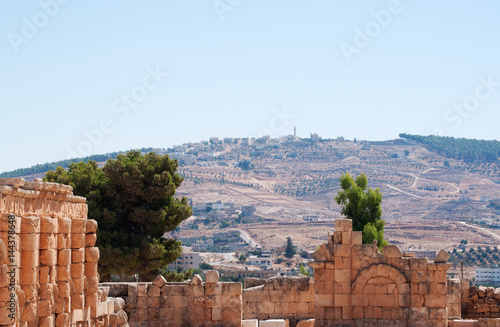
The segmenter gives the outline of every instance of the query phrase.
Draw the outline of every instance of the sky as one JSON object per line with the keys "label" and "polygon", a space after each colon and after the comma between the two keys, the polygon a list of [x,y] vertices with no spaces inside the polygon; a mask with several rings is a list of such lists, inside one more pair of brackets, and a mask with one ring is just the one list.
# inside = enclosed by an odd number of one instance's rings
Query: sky
{"label": "sky", "polygon": [[325,139],[343,136],[347,139],[384,140],[397,138],[399,133],[431,134],[482,139],[499,139],[497,124],[500,120],[500,47],[498,42],[500,2],[452,0],[434,1],[238,0],[214,0],[86,1],[70,0],[12,1],[2,0],[0,4],[0,119],[2,130],[0,172],[63,159],[144,147],[169,147],[187,142],[195,142],[213,137],[256,137],[264,135],[275,137],[291,134],[295,125],[299,137],[308,137],[315,132]]}

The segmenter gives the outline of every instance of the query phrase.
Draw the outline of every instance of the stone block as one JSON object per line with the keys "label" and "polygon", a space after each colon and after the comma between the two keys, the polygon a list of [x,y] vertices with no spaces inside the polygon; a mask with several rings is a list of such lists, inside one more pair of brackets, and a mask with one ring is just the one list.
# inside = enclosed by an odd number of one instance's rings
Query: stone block
{"label": "stone block", "polygon": [[83,248],[79,248],[75,249],[72,249],[72,262],[75,263],[81,263],[85,262],[85,249]]}
{"label": "stone block", "polygon": [[99,261],[100,255],[98,247],[88,247],[86,248],[85,249],[85,261],[88,262],[92,262],[96,263]]}
{"label": "stone block", "polygon": [[56,234],[57,242],[56,248],[59,250],[63,249],[67,249],[68,247],[68,234]]}
{"label": "stone block", "polygon": [[258,319],[245,319],[247,320],[242,320],[241,325],[241,327],[258,327],[258,323],[259,323]]}
{"label": "stone block", "polygon": [[58,314],[56,319],[55,326],[58,327],[64,327],[69,326],[69,314],[67,313],[60,313],[62,314]]}
{"label": "stone block", "polygon": [[54,234],[47,234],[43,233],[45,234],[40,234],[40,241],[39,248],[42,249],[55,249],[57,248],[57,244],[56,235]]}
{"label": "stone block", "polygon": [[351,255],[351,245],[339,244],[335,244],[334,247],[334,256],[337,257],[350,257]]}
{"label": "stone block", "polygon": [[307,320],[303,320],[298,322],[296,326],[297,327],[314,327],[315,325],[315,320],[313,319],[309,319]]}
{"label": "stone block", "polygon": [[22,252],[21,253],[21,267],[26,268],[35,268],[39,266],[39,251],[24,251]]}
{"label": "stone block", "polygon": [[34,233],[32,234],[21,234],[20,237],[20,250],[23,251],[30,251],[30,252],[39,250],[40,236],[40,234],[36,234]]}
{"label": "stone block", "polygon": [[64,234],[68,234],[71,233],[71,219],[67,218],[57,218],[58,220],[58,233]]}
{"label": "stone block", "polygon": [[218,283],[219,281],[219,272],[215,270],[208,270],[206,274],[206,283]]}
{"label": "stone block", "polygon": [[71,233],[74,234],[84,234],[86,233],[86,229],[87,219],[72,219],[71,222]]}
{"label": "stone block", "polygon": [[393,245],[387,245],[383,247],[383,249],[382,254],[387,258],[400,258],[402,257],[402,253],[400,249],[397,246]]}
{"label": "stone block", "polygon": [[84,277],[84,264],[82,263],[75,263],[70,265],[70,274],[71,278],[80,278]]}
{"label": "stone block", "polygon": [[362,231],[353,231],[351,235],[351,244],[356,245],[361,245],[362,243]]}
{"label": "stone block", "polygon": [[271,319],[267,320],[261,320],[259,323],[259,327],[287,327],[287,324],[285,320],[283,319]]}
{"label": "stone block", "polygon": [[56,218],[45,217],[41,217],[40,222],[40,233],[54,233],[52,234],[58,233],[58,219]]}
{"label": "stone block", "polygon": [[40,218],[38,217],[21,217],[21,228],[20,230],[21,234],[39,234],[40,232]]}
{"label": "stone block", "polygon": [[51,316],[45,316],[40,318],[38,324],[39,327],[53,327],[55,323],[54,315],[49,315]]}
{"label": "stone block", "polygon": [[85,247],[85,234],[83,233],[79,233],[81,234],[71,234],[71,248],[74,249],[84,249]]}
{"label": "stone block", "polygon": [[24,286],[25,285],[35,285],[37,282],[37,269],[35,268],[21,268],[18,270],[19,274],[19,284]]}
{"label": "stone block", "polygon": [[91,219],[87,219],[86,222],[86,233],[96,233],[98,226],[98,224],[96,220]]}
{"label": "stone block", "polygon": [[436,256],[434,260],[435,263],[444,263],[448,262],[449,259],[451,255],[447,252],[442,249],[441,249],[437,255]]}
{"label": "stone block", "polygon": [[58,250],[58,265],[66,266],[71,264],[71,250],[69,249]]}
{"label": "stone block", "polygon": [[338,231],[343,232],[347,232],[352,231],[352,220],[350,219],[339,219],[335,221],[335,229]]}
{"label": "stone block", "polygon": [[97,239],[97,237],[95,233],[85,234],[85,247],[94,247]]}
{"label": "stone block", "polygon": [[56,269],[57,273],[56,280],[59,281],[68,281],[71,279],[70,270],[70,266],[68,265],[64,266],[57,266]]}
{"label": "stone block", "polygon": [[163,276],[161,275],[160,275],[153,281],[153,285],[158,288],[160,288],[167,284],[167,282]]}

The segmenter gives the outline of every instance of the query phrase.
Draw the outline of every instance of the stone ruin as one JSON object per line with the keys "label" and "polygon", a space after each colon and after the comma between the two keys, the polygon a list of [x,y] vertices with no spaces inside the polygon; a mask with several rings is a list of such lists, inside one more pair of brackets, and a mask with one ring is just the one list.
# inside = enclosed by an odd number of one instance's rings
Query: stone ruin
{"label": "stone ruin", "polygon": [[22,179],[0,179],[0,327],[61,326],[174,326],[226,326],[230,327],[283,326],[299,327],[326,326],[500,326],[500,289],[470,287],[467,280],[447,279],[449,253],[441,251],[433,262],[401,252],[397,246],[387,245],[380,252],[376,244],[361,244],[361,232],[352,231],[352,220],[336,220],[335,231],[329,234],[327,243],[320,246],[313,256],[314,277],[274,277],[243,289],[240,283],[220,283],[217,271],[208,271],[205,283],[197,276],[184,283],[167,283],[161,276],[151,283],[100,283],[97,269],[99,250],[95,247],[97,222],[87,219],[87,206],[84,198],[73,196],[71,187],[42,181],[26,182]]}

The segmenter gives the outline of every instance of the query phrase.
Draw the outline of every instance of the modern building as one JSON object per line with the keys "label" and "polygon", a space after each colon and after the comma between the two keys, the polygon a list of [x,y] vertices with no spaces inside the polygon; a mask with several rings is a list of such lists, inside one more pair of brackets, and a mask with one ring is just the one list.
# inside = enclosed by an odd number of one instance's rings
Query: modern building
{"label": "modern building", "polygon": [[205,251],[207,250],[207,248],[211,247],[215,244],[214,243],[212,239],[207,239],[209,240],[199,240],[192,244],[191,247],[192,251],[196,252]]}
{"label": "modern building", "polygon": [[186,270],[190,268],[199,269],[200,261],[200,254],[192,251],[188,248],[187,247],[183,247],[183,251],[181,255],[178,257],[176,261],[168,265],[168,269],[171,270],[176,270],[180,267],[182,270]]}
{"label": "modern building", "polygon": [[500,268],[475,268],[475,277],[476,285],[488,284],[489,285],[500,285]]}
{"label": "modern building", "polygon": [[436,251],[428,250],[417,250],[409,249],[409,250],[405,252],[415,253],[415,257],[423,258],[425,257],[429,259],[430,260],[434,260],[436,256]]}
{"label": "modern building", "polygon": [[271,259],[268,257],[264,257],[250,256],[249,259],[249,264],[251,265],[266,266],[270,266],[271,264]]}

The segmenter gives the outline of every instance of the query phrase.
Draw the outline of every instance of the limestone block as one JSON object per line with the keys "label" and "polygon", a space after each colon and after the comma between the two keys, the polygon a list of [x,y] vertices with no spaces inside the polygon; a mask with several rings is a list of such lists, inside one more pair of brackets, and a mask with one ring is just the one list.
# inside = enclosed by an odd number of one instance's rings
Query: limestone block
{"label": "limestone block", "polygon": [[348,231],[350,232],[341,232],[342,236],[342,244],[346,244],[350,245],[351,243],[351,236],[352,232]]}
{"label": "limestone block", "polygon": [[63,298],[70,297],[71,293],[69,282],[65,281],[60,281],[56,284],[58,285],[59,293],[59,297]]}
{"label": "limestone block", "polygon": [[74,249],[81,249],[85,248],[85,234],[83,233],[79,233],[81,234],[71,234],[71,248]]}
{"label": "limestone block", "polygon": [[[329,248],[326,244],[321,244],[318,249],[313,253],[313,257],[315,261],[328,261],[332,260],[332,254]],[[333,245],[336,246],[337,246],[337,244]]]}
{"label": "limestone block", "polygon": [[86,262],[93,262],[97,263],[99,260],[100,256],[98,247],[88,247],[86,248],[85,249],[85,258]]}
{"label": "limestone block", "polygon": [[[158,288],[160,288],[167,284],[167,282],[163,276],[161,275],[160,275],[153,281],[153,285]],[[156,296],[160,295],[158,294],[159,295],[154,295]],[[159,294],[159,289],[158,292]]]}
{"label": "limestone block", "polygon": [[140,283],[142,284],[137,284],[137,295],[138,297],[147,296],[147,290],[148,284]]}
{"label": "limestone block", "polygon": [[71,264],[71,255],[72,253],[70,249],[63,249],[58,251],[58,265],[65,266],[67,266]]}
{"label": "limestone block", "polygon": [[400,249],[397,246],[393,245],[386,245],[383,249],[382,254],[387,258],[400,258],[402,257],[402,253]]}
{"label": "limestone block", "polygon": [[447,252],[442,249],[441,249],[437,255],[436,256],[434,260],[435,263],[446,263],[449,259],[451,255]]}
{"label": "limestone block", "polygon": [[84,271],[85,267],[83,263],[72,263],[70,267],[70,274],[71,278],[80,278],[84,277]]}
{"label": "limestone block", "polygon": [[314,327],[315,323],[315,320],[313,319],[307,319],[309,320],[305,320],[299,321],[296,327]]}
{"label": "limestone block", "polygon": [[55,322],[54,315],[52,315],[48,316],[40,317],[38,326],[41,327],[53,327]]}
{"label": "limestone block", "polygon": [[56,235],[57,241],[57,249],[59,250],[63,249],[67,249],[68,248],[67,243],[68,245],[68,234],[58,234]]}
{"label": "limestone block", "polygon": [[24,308],[24,310],[21,317],[21,320],[27,322],[32,322],[36,320],[37,318],[37,314],[36,303],[27,303]]}
{"label": "limestone block", "polygon": [[196,274],[191,278],[190,283],[190,285],[195,286],[202,284],[202,282],[203,282],[201,277],[199,276],[201,275]]}
{"label": "limestone block", "polygon": [[97,237],[95,233],[85,234],[85,247],[94,247],[97,239]]}
{"label": "limestone block", "polygon": [[41,217],[40,222],[40,233],[58,233],[58,219],[56,218],[45,217]]}
{"label": "limestone block", "polygon": [[87,284],[87,291],[91,293],[96,292],[98,292],[99,286],[99,278],[97,277],[88,277],[86,278]]}
{"label": "limestone block", "polygon": [[222,314],[222,309],[217,307],[216,308],[212,308],[212,321],[219,321],[223,319]]}
{"label": "limestone block", "polygon": [[83,309],[84,307],[84,295],[82,294],[73,294],[71,298],[71,306],[72,310],[77,309]]}
{"label": "limestone block", "polygon": [[86,222],[86,233],[96,233],[98,226],[98,224],[96,220],[91,219],[87,219]]}
{"label": "limestone block", "polygon": [[22,252],[21,253],[21,267],[26,268],[35,268],[39,266],[39,251],[24,251]]}
{"label": "limestone block", "polygon": [[40,250],[39,258],[41,266],[42,265],[49,266],[53,266],[57,265],[57,257],[58,251],[54,249],[49,249],[51,250]]}
{"label": "limestone block", "polygon": [[40,218],[38,217],[22,217],[21,220],[21,228],[20,230],[21,234],[36,234],[40,233]]}
{"label": "limestone block", "polygon": [[125,302],[123,298],[117,297],[118,298],[114,298],[114,311],[117,312],[125,309]]}
{"label": "limestone block", "polygon": [[86,233],[86,231],[87,219],[80,219],[76,218],[71,220],[71,233],[74,234],[79,234]]}
{"label": "limestone block", "polygon": [[80,248],[76,249],[72,249],[72,262],[75,263],[81,263],[85,262],[85,249],[83,248]]}
{"label": "limestone block", "polygon": [[340,219],[335,221],[335,228],[337,231],[344,232],[352,231],[352,220],[348,219]]}
{"label": "limestone block", "polygon": [[41,300],[37,302],[37,316],[40,317],[47,317],[52,315],[53,309],[52,305],[52,301],[48,300]]}
{"label": "limestone block", "polygon": [[260,321],[259,323],[259,327],[287,327],[286,321],[283,319],[271,319],[269,320]]}
{"label": "limestone block", "polygon": [[33,234],[21,234],[20,237],[20,250],[23,251],[38,251],[39,249],[40,238],[40,234],[36,233],[31,233]]}
{"label": "limestone block", "polygon": [[353,231],[351,234],[351,244],[356,245],[361,245],[362,243],[362,231]]}
{"label": "limestone block", "polygon": [[67,234],[71,233],[71,219],[67,218],[58,218],[58,233],[63,234]]}
{"label": "limestone block", "polygon": [[208,270],[206,274],[206,283],[218,283],[219,279],[219,272],[215,270]]}
{"label": "limestone block", "polygon": [[56,319],[55,326],[58,327],[64,327],[69,326],[69,314],[67,313],[60,313],[62,314],[58,314]]}
{"label": "limestone block", "polygon": [[70,266],[68,265],[64,266],[57,266],[57,281],[68,281],[71,279],[70,270]]}
{"label": "limestone block", "polygon": [[39,296],[41,300],[49,300],[53,299],[53,295],[54,289],[52,284],[40,284],[39,292]]}
{"label": "limestone block", "polygon": [[19,284],[22,285],[35,285],[37,282],[37,272],[36,268],[21,268],[18,270],[19,274]]}
{"label": "limestone block", "polygon": [[161,289],[153,284],[150,284],[148,287],[148,297],[159,297],[160,295],[160,291]]}
{"label": "limestone block", "polygon": [[[35,303],[38,299],[38,289],[36,285],[22,285],[21,288],[23,291],[25,295],[25,298],[26,302],[33,303]],[[0,301],[5,301],[7,300],[1,299],[1,297],[0,296]],[[0,293],[1,295],[1,290]]]}
{"label": "limestone block", "polygon": [[342,242],[342,233],[338,231],[334,231],[332,235],[331,233],[333,232],[329,232],[328,239],[328,243],[339,244],[343,243]]}
{"label": "limestone block", "polygon": [[97,307],[97,305],[99,302],[99,298],[98,293],[94,292],[95,293],[88,293],[85,297],[85,306]]}
{"label": "limestone block", "polygon": [[[83,294],[85,291],[85,278],[75,278],[71,280],[70,285],[72,288],[72,294]],[[71,285],[72,283],[72,286]]]}
{"label": "limestone block", "polygon": [[[242,322],[241,327],[258,327],[259,322],[258,319],[248,319],[246,320],[242,320]],[[297,327],[299,327],[298,324]]]}
{"label": "limestone block", "polygon": [[42,249],[55,249],[57,248],[57,244],[56,235],[54,234],[47,234],[43,233],[45,234],[40,234],[40,241],[39,248]]}
{"label": "limestone block", "polygon": [[334,256],[337,257],[350,257],[351,255],[351,245],[339,244],[335,244],[334,247]]}

